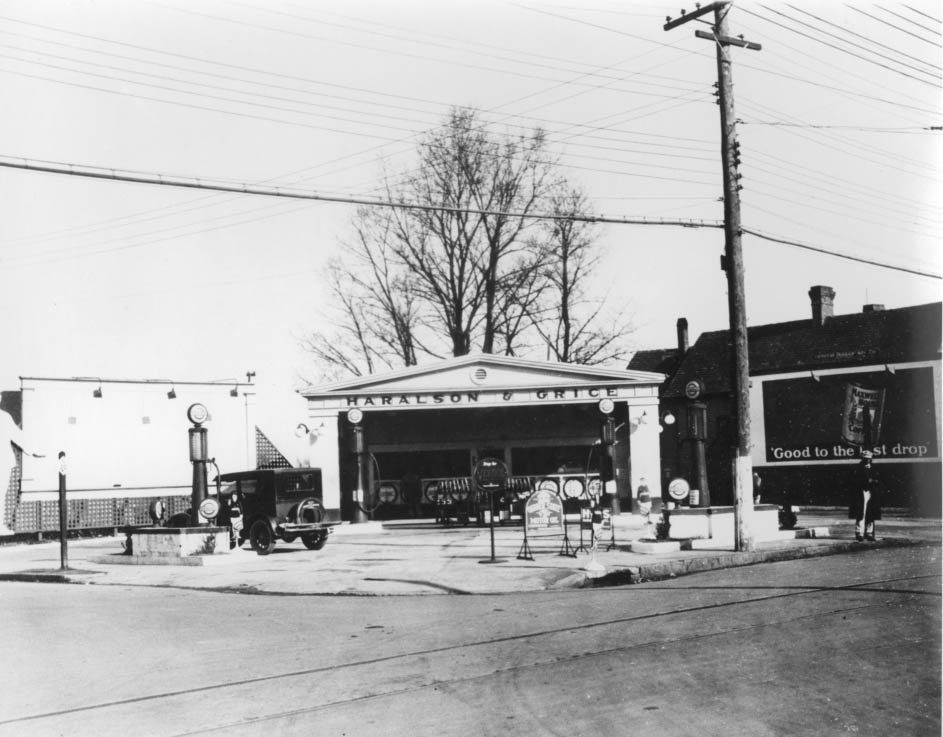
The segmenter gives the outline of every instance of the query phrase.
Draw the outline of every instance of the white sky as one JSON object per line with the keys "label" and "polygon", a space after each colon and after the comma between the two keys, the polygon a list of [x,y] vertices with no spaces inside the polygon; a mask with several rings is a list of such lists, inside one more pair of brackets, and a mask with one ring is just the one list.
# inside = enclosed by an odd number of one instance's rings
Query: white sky
{"label": "white sky", "polygon": [[[410,165],[416,136],[442,122],[451,105],[478,106],[500,131],[543,126],[571,179],[583,186],[599,214],[721,220],[718,110],[711,95],[717,69],[712,44],[694,37],[695,22],[664,32],[665,15],[678,16],[679,3],[560,0],[361,2],[178,0],[127,3],[116,0],[0,0],[0,156],[262,184],[289,184],[325,194],[372,196],[383,165],[395,172]],[[242,379],[250,368],[262,384],[292,385],[318,376],[297,338],[321,323],[323,265],[348,232],[353,206],[215,194],[0,168],[0,388],[16,389],[19,376],[87,376],[189,380]],[[790,4],[738,2],[730,14],[730,31],[763,44],[763,51],[734,50],[735,95],[743,162],[743,225],[775,236],[940,275],[943,133],[920,130],[941,124],[941,7],[932,0],[856,5],[798,0]],[[727,328],[726,281],[719,264],[722,230],[610,225],[598,231],[606,255],[598,286],[627,301],[637,326],[631,349],[673,346],[678,316],[689,318],[692,342],[703,331]],[[836,313],[857,312],[865,302],[894,307],[940,300],[940,280],[857,263],[744,236],[748,322],[753,325],[809,317],[808,288],[821,283],[837,289]]]}

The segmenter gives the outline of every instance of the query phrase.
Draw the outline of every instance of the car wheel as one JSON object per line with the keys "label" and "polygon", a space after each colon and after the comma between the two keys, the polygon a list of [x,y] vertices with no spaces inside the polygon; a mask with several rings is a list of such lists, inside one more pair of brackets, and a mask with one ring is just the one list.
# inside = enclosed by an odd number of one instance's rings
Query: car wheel
{"label": "car wheel", "polygon": [[328,536],[326,532],[315,532],[315,533],[302,534],[302,540],[306,548],[310,550],[321,550],[326,544]]}
{"label": "car wheel", "polygon": [[267,555],[274,549],[276,540],[274,533],[269,523],[265,520],[256,520],[251,526],[249,535],[251,547],[258,555]]}

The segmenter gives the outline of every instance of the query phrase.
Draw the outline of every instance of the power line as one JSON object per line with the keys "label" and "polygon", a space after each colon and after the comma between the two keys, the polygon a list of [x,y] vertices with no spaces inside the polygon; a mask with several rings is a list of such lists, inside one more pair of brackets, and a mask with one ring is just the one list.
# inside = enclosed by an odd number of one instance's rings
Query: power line
{"label": "power line", "polygon": [[[894,68],[883,63],[854,52],[831,43],[814,37],[797,29],[791,28],[761,14],[756,13],[746,8],[740,8],[741,11],[751,15],[793,33],[834,49],[840,52],[867,62],[927,85],[936,86],[932,81],[925,80],[903,71]],[[765,6],[760,6],[774,13],[788,19],[789,17],[780,12]]]}
{"label": "power line", "polygon": [[[935,69],[935,65],[920,58],[903,52],[892,46],[882,43],[862,34],[790,4],[786,6],[795,11],[808,16],[823,24],[840,29],[846,33],[861,39],[871,44],[888,50],[898,55]],[[812,28],[818,32],[849,44],[857,48],[861,48],[867,51],[867,47],[847,41],[840,36],[818,29],[814,25],[800,21],[796,19],[791,20],[807,27]],[[880,54],[882,58],[887,58]]]}
{"label": "power line", "polygon": [[[884,20],[859,9],[849,4],[845,4],[848,8],[865,16],[877,21],[883,25],[887,25],[888,26],[927,43],[930,43],[939,46],[939,44],[931,41]],[[886,12],[890,12],[882,8],[880,8]]]}
{"label": "power line", "polygon": [[[487,216],[515,217],[539,220],[568,220],[591,223],[622,225],[654,225],[693,228],[725,228],[723,221],[634,217],[610,217],[603,215],[560,215],[549,213],[530,213],[510,212],[418,204],[373,198],[324,195],[298,190],[206,180],[201,178],[182,178],[57,162],[35,161],[18,157],[0,156],[0,167],[104,180],[225,192],[237,194],[274,197],[411,210],[466,213]],[[941,275],[859,257],[770,235],[756,230],[741,227],[741,231],[762,239],[862,263],[930,278],[943,279]]]}
{"label": "power line", "polygon": [[882,267],[919,276],[943,280],[943,275],[922,271],[901,266],[895,266],[880,262],[830,250],[808,244],[781,238],[748,228],[742,228],[743,233],[776,243],[807,250],[869,265]]}
{"label": "power line", "polygon": [[[773,8],[761,4],[760,7],[798,25],[809,28],[824,36],[834,38],[843,43],[854,48],[860,49],[878,58],[925,75],[938,79],[943,75],[939,74],[934,66],[923,61],[919,63],[932,67],[934,71],[928,71],[873,50],[852,41],[848,40],[803,21],[799,20]],[[793,32],[811,39],[818,43],[822,43],[843,53],[848,54],[868,62],[919,81],[927,82],[900,70],[890,67],[849,50],[819,39],[796,30],[784,27]],[[769,23],[776,21],[767,19]]]}
{"label": "power line", "polygon": [[[176,70],[222,78],[230,79],[251,84],[264,84],[259,82],[253,82],[246,80],[241,80],[231,76],[215,74],[201,70],[189,69],[178,66],[164,64],[156,62],[140,60],[135,58],[97,50],[93,49],[80,49],[93,53],[111,56],[134,62],[140,62],[150,64],[156,64],[160,66],[171,68]],[[591,126],[587,124],[568,124],[571,128],[575,126],[581,127],[585,130],[614,130],[612,125],[606,126]],[[117,43],[121,45],[154,53],[167,54],[167,52],[138,46],[131,44],[121,44],[120,42],[106,41],[109,43]],[[107,40],[92,36],[87,36],[83,34],[78,34],[68,31],[63,31],[45,26],[38,26],[46,29],[69,34],[102,41]],[[649,137],[653,137],[676,141],[685,140],[695,140],[693,139],[686,139],[676,136],[660,136],[657,134],[643,134]],[[50,43],[61,46],[66,46],[72,48],[82,48],[68,44],[31,37],[43,43]],[[363,90],[375,94],[379,94],[400,99],[416,100],[416,98],[409,98],[398,95],[391,95],[388,93],[375,93],[371,90]],[[358,89],[343,85],[339,85],[321,82],[316,82],[318,84],[327,85],[333,87],[338,87],[346,89]],[[263,72],[246,67],[236,67],[255,73],[263,73],[269,75],[273,74],[269,72]],[[178,54],[169,54],[173,56],[190,59],[197,61],[203,62],[204,60]],[[644,144],[648,146],[666,146],[669,144],[660,144],[645,140]],[[43,77],[39,78],[61,84],[70,84],[61,80],[50,79]],[[184,103],[171,100],[154,100],[157,101],[179,105]],[[94,89],[107,92],[114,94],[120,94],[113,91],[96,87],[91,87]],[[236,65],[220,64],[217,62],[205,62],[231,68]],[[299,77],[294,77],[287,75],[273,75],[279,77],[295,79],[303,79]],[[219,110],[219,112],[238,115],[245,115],[236,112]],[[664,156],[681,154],[662,154],[655,152],[651,152],[652,155],[659,155]],[[278,122],[284,122],[297,125],[297,123],[290,121],[275,121]],[[584,137],[595,138],[603,138],[598,136],[588,135]],[[290,89],[286,87],[278,85],[276,86],[282,89]],[[389,107],[394,107],[403,109],[399,106],[386,105]],[[593,147],[588,144],[579,144],[582,146]],[[266,119],[258,116],[251,116],[264,120]],[[344,158],[351,158],[349,156],[334,160],[338,161]],[[315,80],[305,80],[314,84]],[[676,143],[674,148],[686,148],[684,147],[679,147]],[[424,99],[422,102],[433,102]],[[10,35],[19,36],[22,34],[11,34]],[[384,138],[384,140],[393,140],[395,139]],[[620,172],[616,171],[611,173],[619,174]],[[670,177],[665,180],[672,181]],[[612,140],[619,140],[614,137]],[[591,170],[589,167],[582,167]],[[31,26],[37,24],[27,24]],[[21,75],[28,76],[20,72]],[[211,108],[201,108],[205,110]],[[153,98],[143,98],[146,99],[155,99]],[[25,38],[31,38],[29,35]],[[18,22],[25,23],[23,21]]]}
{"label": "power line", "polygon": [[890,127],[876,126],[867,126],[840,124],[829,124],[795,123],[781,121],[741,120],[737,121],[745,125],[755,125],[802,128],[811,129],[838,129],[865,132],[915,134],[935,131],[933,126]]}
{"label": "power line", "polygon": [[[418,113],[415,103],[420,102],[438,107],[448,104],[440,101],[397,95],[393,96],[415,104],[409,105],[400,105],[370,101],[340,95],[323,93],[311,93],[299,88],[276,84],[270,81],[258,82],[239,77],[200,70],[194,68],[158,62],[149,61],[136,57],[92,49],[62,42],[43,39],[33,36],[0,30],[2,34],[67,48],[86,53],[91,53],[127,61],[160,67],[190,74],[194,74],[251,85],[263,86],[267,89],[280,89],[292,92],[317,95],[359,104],[369,104],[372,108],[381,107]],[[57,58],[62,60],[114,70],[129,71],[135,74],[192,85],[201,84],[193,81],[129,70],[127,66],[118,67],[83,60],[73,57],[61,56],[42,52],[45,58]],[[614,131],[613,126],[596,126],[565,121],[549,121],[521,115],[514,115],[513,117],[545,124],[551,122],[570,128],[579,127],[587,130],[606,131]],[[689,141],[701,143],[706,141],[697,139],[638,132],[637,135],[669,139],[673,141]],[[680,146],[676,143],[659,143],[644,141],[634,141],[642,145],[670,147],[674,149],[702,150],[691,147]],[[583,138],[594,138],[599,140],[622,141],[620,138],[583,134]],[[382,94],[371,90],[340,85],[333,85],[339,87],[372,94]],[[40,53],[29,49],[4,44],[0,45],[5,47],[29,53]],[[333,109],[350,112],[358,112],[349,108],[335,107]],[[681,156],[684,154],[660,154],[652,152],[652,155],[672,156]],[[255,94],[232,89],[239,94]],[[413,122],[420,122],[409,118],[396,118]],[[257,70],[253,73],[266,74],[272,73]],[[214,84],[213,89],[226,89]],[[699,88],[692,88],[690,92],[696,92]],[[625,81],[624,76],[616,81]],[[79,72],[73,68],[68,71]],[[552,134],[552,130],[548,129],[548,134]],[[217,63],[204,61],[200,63]],[[392,96],[387,93],[381,93],[387,96]],[[29,61],[28,63],[42,63]],[[308,82],[315,83],[315,79]],[[318,82],[323,85],[328,83]]]}
{"label": "power line", "polygon": [[[790,135],[798,137],[833,151],[839,151],[846,154],[859,161],[866,161],[882,167],[896,170],[911,176],[918,177],[933,182],[938,181],[937,168],[933,162],[919,161],[903,156],[898,152],[890,151],[871,145],[865,146],[859,145],[849,148],[847,138],[838,136],[830,131],[814,131],[810,133],[800,128],[783,127],[783,131]],[[747,101],[744,106],[755,108],[765,114],[775,114],[779,112],[764,105]],[[925,170],[929,169],[931,173],[926,174],[901,167],[900,163],[905,163],[917,168]],[[866,151],[879,157],[878,159],[863,155]]]}
{"label": "power line", "polygon": [[[817,57],[805,49],[801,50],[784,42],[779,41],[776,49],[768,49],[771,56],[782,58],[790,68],[802,67],[817,78],[811,79],[780,70],[774,70],[767,67],[754,65],[747,62],[741,62],[740,66],[763,74],[767,74],[838,93],[844,97],[855,102],[867,100],[893,106],[895,111],[910,110],[927,115],[939,115],[939,109],[905,102],[900,98],[894,99],[867,93],[861,88],[854,88],[842,81],[832,85],[822,82],[820,78],[826,75],[829,69],[834,68],[834,62],[829,62]],[[869,84],[874,82],[873,78],[869,78],[844,69],[836,69],[846,75]],[[912,102],[921,102],[920,98],[905,94],[899,89],[888,90]],[[803,56],[816,63],[813,67],[800,63]],[[788,56],[777,52],[778,47],[793,53]],[[756,31],[747,23],[743,23],[744,29]]]}
{"label": "power line", "polygon": [[[860,184],[812,167],[769,154],[761,150],[752,150],[748,161],[744,165],[774,176],[777,183],[783,180],[794,182],[802,186],[805,193],[810,189],[816,189],[832,195],[859,203],[870,212],[887,211],[903,216],[914,215],[914,211],[919,205],[909,198],[899,197],[890,192]],[[757,165],[754,160],[761,162],[767,162],[776,169],[771,170]],[[922,219],[934,224],[939,221],[918,215]]]}
{"label": "power line", "polygon": [[374,198],[327,195],[287,188],[244,184],[240,183],[171,176],[64,163],[33,160],[17,157],[0,156],[0,167],[104,180],[205,190],[251,195],[265,196],[411,210],[464,213],[488,216],[496,216],[546,220],[569,220],[593,223],[652,225],[664,225],[668,226],[722,228],[724,223],[718,221],[609,217],[602,215],[559,215],[548,213],[522,213],[436,205],[427,205]]}
{"label": "power line", "polygon": [[928,19],[934,21],[938,26],[941,22],[940,19],[929,15],[911,6],[904,4],[903,6],[914,13],[922,16]]}

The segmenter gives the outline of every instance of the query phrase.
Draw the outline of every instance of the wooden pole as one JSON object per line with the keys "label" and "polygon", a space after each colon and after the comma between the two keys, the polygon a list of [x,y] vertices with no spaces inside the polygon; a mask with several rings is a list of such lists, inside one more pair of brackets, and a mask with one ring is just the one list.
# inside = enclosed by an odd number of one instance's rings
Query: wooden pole
{"label": "wooden pole", "polygon": [[728,35],[727,16],[732,6],[730,2],[720,1],[705,6],[674,20],[669,18],[663,29],[669,30],[713,12],[715,21],[711,34],[696,30],[695,36],[715,42],[718,74],[718,101],[720,108],[724,206],[725,253],[723,263],[728,283],[728,303],[732,348],[731,391],[737,426],[737,441],[733,455],[735,551],[754,550],[755,544],[750,525],[753,508],[749,380],[749,365],[743,258],[741,242],[739,152],[736,133],[730,45],[760,51],[761,45]]}
{"label": "wooden pole", "polygon": [[737,551],[752,550],[755,546],[750,526],[753,504],[751,484],[752,479],[748,339],[745,299],[744,268],[741,238],[740,202],[736,128],[730,50],[721,40],[727,37],[727,15],[732,6],[725,4],[715,7],[715,38],[721,130],[721,150],[724,184],[725,262],[728,285],[728,296],[732,345],[732,389],[737,425],[737,443],[733,466],[735,545]]}

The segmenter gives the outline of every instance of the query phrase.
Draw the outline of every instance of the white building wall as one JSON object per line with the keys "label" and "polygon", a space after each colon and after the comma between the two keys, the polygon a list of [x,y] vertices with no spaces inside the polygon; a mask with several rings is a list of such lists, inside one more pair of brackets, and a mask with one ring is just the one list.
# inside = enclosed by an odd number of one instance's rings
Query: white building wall
{"label": "white building wall", "polygon": [[[22,384],[22,418],[24,430],[32,440],[33,450],[46,456],[39,459],[23,455],[23,497],[48,498],[58,491],[59,451],[66,452],[66,475],[70,495],[79,497],[130,496],[158,493],[189,493],[192,483],[188,429],[193,426],[186,417],[187,407],[198,401],[210,411],[207,427],[209,452],[223,472],[255,467],[255,421],[249,399],[241,391],[238,397],[229,396],[233,385],[169,385],[165,383],[101,383],[102,398],[92,396],[100,384],[81,381],[23,379]],[[168,399],[167,392],[173,387],[177,399]],[[209,466],[210,479],[216,472]]]}

